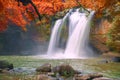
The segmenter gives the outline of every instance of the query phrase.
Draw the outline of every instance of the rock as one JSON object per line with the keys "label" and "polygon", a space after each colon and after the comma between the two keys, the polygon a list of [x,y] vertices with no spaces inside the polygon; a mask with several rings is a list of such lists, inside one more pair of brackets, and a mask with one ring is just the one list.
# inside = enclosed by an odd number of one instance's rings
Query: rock
{"label": "rock", "polygon": [[69,13],[69,9],[66,9],[60,12],[57,12],[55,16],[53,16],[57,19],[63,18],[68,11]]}
{"label": "rock", "polygon": [[74,78],[74,80],[89,80],[90,78],[90,76],[88,75],[75,75]]}
{"label": "rock", "polygon": [[2,69],[0,69],[0,73],[2,73]]}
{"label": "rock", "polygon": [[58,73],[62,76],[63,76],[67,77],[72,76],[76,73],[74,69],[69,65],[65,64],[62,64],[62,65],[54,67],[52,70],[54,73]]}
{"label": "rock", "polygon": [[103,64],[106,63],[109,63],[109,61],[105,59],[106,60],[102,60],[97,63]]}
{"label": "rock", "polygon": [[98,78],[92,79],[95,80],[114,80],[109,78],[103,77]]}
{"label": "rock", "polygon": [[81,74],[81,71],[75,70],[75,74]]}
{"label": "rock", "polygon": [[95,78],[103,77],[103,75],[99,74],[83,74],[85,75],[81,74],[80,75],[76,75],[74,76],[75,80],[91,80]]}
{"label": "rock", "polygon": [[90,42],[92,47],[96,52],[97,49],[97,52],[102,53],[108,53],[110,51],[108,47],[105,45],[105,41],[104,38],[101,37],[103,36],[95,35],[90,38]]}
{"label": "rock", "polygon": [[47,75],[50,76],[54,76],[55,75],[54,72],[48,72]]}
{"label": "rock", "polygon": [[6,61],[0,61],[0,69],[5,69],[9,70],[15,68],[12,66],[14,65]]}
{"label": "rock", "polygon": [[15,68],[9,71],[9,73],[14,74],[12,73],[17,74],[22,74],[31,75],[36,73],[36,68],[28,67],[19,67]]}
{"label": "rock", "polygon": [[3,69],[1,73],[9,73],[9,71],[7,69]]}
{"label": "rock", "polygon": [[51,80],[47,75],[41,74],[42,75],[38,75],[38,79],[36,80]]}
{"label": "rock", "polygon": [[116,62],[120,62],[120,57],[113,57],[111,60],[111,61]]}
{"label": "rock", "polygon": [[104,76],[101,74],[95,73],[93,74],[89,74],[89,75],[92,79],[102,77]]}
{"label": "rock", "polygon": [[37,72],[51,72],[51,64],[47,63],[45,64],[44,64],[36,69]]}

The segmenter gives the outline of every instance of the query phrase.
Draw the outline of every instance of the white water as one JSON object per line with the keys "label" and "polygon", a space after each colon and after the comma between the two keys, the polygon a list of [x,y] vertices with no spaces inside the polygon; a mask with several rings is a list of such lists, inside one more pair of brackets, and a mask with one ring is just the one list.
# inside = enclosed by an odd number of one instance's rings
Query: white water
{"label": "white water", "polygon": [[75,28],[72,33],[68,41],[67,48],[66,46],[65,52],[66,53],[64,53],[66,58],[70,58],[85,57],[91,57],[95,54],[92,53],[94,53],[90,47],[89,46],[89,42],[88,44],[89,40],[89,36],[90,28],[90,24],[92,17],[94,13],[95,12],[91,12],[89,16],[87,17],[89,18],[87,18],[85,13],[79,13],[78,17],[76,17],[76,19],[79,18],[78,23],[77,23],[75,27],[74,25]]}
{"label": "white water", "polygon": [[66,25],[67,23],[66,24],[67,20],[67,19],[72,11],[72,8],[64,17],[63,19],[60,19],[56,21],[54,26],[52,32],[49,44],[47,53],[48,55],[52,55],[57,51],[59,43],[60,35],[62,27]]}
{"label": "white water", "polygon": [[70,37],[74,29],[78,22],[80,18],[79,14],[80,16],[79,9],[77,9],[76,12],[74,12],[70,15],[69,20],[69,37]]}
{"label": "white water", "polygon": [[59,43],[57,43],[58,39],[58,35],[57,37],[58,33],[58,31],[60,26],[62,22],[62,19],[58,19],[60,20],[57,20],[52,31],[52,33],[49,45],[48,50],[48,54],[50,55],[55,52],[57,44]]}
{"label": "white water", "polygon": [[[54,27],[53,28],[53,29],[49,45],[47,54],[52,56],[48,56],[48,57],[53,58],[82,58],[93,57],[94,53],[92,49],[89,46],[89,37],[90,27],[90,23],[94,14],[93,10],[89,15],[88,18],[86,13],[81,13],[80,14],[79,9],[75,9],[77,10],[74,12],[72,12],[72,10],[67,13],[65,17],[62,19],[57,20]],[[64,24],[65,26],[68,19],[69,23],[68,25],[69,29],[69,35],[67,43],[65,50],[58,50],[58,46],[57,46],[59,43],[60,35],[62,27],[64,27]],[[62,52],[63,51],[65,52]]]}

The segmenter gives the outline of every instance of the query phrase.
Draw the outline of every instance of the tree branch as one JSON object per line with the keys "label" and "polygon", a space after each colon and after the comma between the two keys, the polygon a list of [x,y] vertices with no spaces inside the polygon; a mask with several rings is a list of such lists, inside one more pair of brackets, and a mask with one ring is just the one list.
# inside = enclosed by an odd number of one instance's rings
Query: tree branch
{"label": "tree branch", "polygon": [[42,17],[39,12],[37,8],[34,3],[30,0],[30,3],[34,8],[39,18],[40,21],[42,18]]}
{"label": "tree branch", "polygon": [[81,2],[79,2],[76,0],[76,1],[80,7],[81,7],[86,11],[89,13],[91,12],[88,10],[83,6],[81,6],[83,5],[79,3]]}

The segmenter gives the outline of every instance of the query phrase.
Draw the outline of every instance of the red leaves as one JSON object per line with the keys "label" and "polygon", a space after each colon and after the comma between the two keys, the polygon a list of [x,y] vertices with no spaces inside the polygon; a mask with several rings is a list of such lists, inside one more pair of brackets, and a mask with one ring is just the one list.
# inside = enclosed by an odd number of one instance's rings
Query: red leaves
{"label": "red leaves", "polygon": [[21,28],[25,27],[25,26],[27,23],[24,18],[23,16],[23,12],[25,8],[25,7],[20,8],[19,6],[18,8],[17,2],[16,2],[13,0],[0,0],[0,31],[4,31],[7,27],[8,23],[11,22],[19,26],[21,26]]}
{"label": "red leaves", "polygon": [[[31,21],[38,17],[38,16],[35,11],[33,7],[29,4],[26,5],[28,6],[23,6],[21,2],[20,1],[20,6],[18,6],[18,2],[15,0],[0,0],[0,31],[4,31],[7,27],[8,22],[11,21],[15,24],[19,26],[24,30],[26,30],[26,24],[27,24]],[[35,4],[37,8],[41,15],[42,14],[53,15],[57,12],[67,8],[71,8],[78,5],[76,1],[76,0],[72,0],[68,0],[63,2],[63,0],[32,0],[34,4]],[[103,10],[113,4],[114,0],[112,1],[106,0],[77,0],[78,1],[80,1],[81,4],[87,8],[90,8],[96,10],[98,12],[97,15],[100,15]]]}

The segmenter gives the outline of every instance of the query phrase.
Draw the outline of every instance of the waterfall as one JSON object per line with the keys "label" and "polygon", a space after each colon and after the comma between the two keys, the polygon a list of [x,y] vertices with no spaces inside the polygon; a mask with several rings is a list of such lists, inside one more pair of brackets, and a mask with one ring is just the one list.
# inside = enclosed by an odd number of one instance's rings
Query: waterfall
{"label": "waterfall", "polygon": [[58,19],[60,20],[57,20],[52,31],[52,33],[49,45],[48,50],[48,54],[52,54],[55,50],[56,47],[58,43],[57,44],[58,38],[57,34],[58,35],[57,33],[59,32],[57,32],[59,28],[62,21],[62,19]]}
{"label": "waterfall", "polygon": [[47,54],[52,55],[57,51],[59,43],[60,35],[62,27],[65,27],[63,26],[67,24],[67,19],[70,14],[72,11],[72,9],[70,9],[70,11],[65,15],[63,19],[59,19],[56,21],[54,26],[52,32],[49,44]]}
{"label": "waterfall", "polygon": [[[93,14],[94,16],[94,11],[93,13],[92,11],[88,17],[86,17],[86,13],[79,13],[78,17],[76,18],[79,18],[78,23],[74,26],[75,28],[72,33],[68,40],[67,46],[66,47],[64,55],[65,53],[65,57],[69,58],[70,56],[70,58],[83,57],[88,57],[89,55],[89,57],[94,55],[92,50],[90,49],[89,45],[88,41],[89,43],[89,36],[90,28],[90,24]],[[69,24],[72,24],[71,19],[70,20],[71,23]],[[73,24],[75,23],[74,21]]]}
{"label": "waterfall", "polygon": [[76,12],[74,12],[70,15],[69,20],[69,38],[71,36],[72,32],[77,24],[80,18],[79,13],[79,9],[76,9]]}
{"label": "waterfall", "polygon": [[[91,21],[94,14],[94,11],[91,11],[91,13],[89,15],[82,10],[82,12],[79,12],[79,9],[77,9],[74,11],[71,9],[65,16],[63,19],[60,19],[56,21],[52,31],[51,37],[49,45],[47,54],[49,54],[53,57],[54,56],[55,58],[55,54],[58,54],[59,56],[59,53],[57,53],[58,50],[56,49],[60,47],[57,46],[60,44],[59,41],[62,27],[66,27],[64,26],[67,25],[69,29],[68,34],[69,34],[66,47],[64,50],[65,51],[60,53],[62,53],[62,56],[60,55],[59,57],[61,56],[61,57],[66,58],[73,58],[86,57],[90,57],[91,55],[91,58],[94,54],[93,50],[92,50],[89,45],[89,41],[90,25]],[[68,20],[68,25],[67,23]]]}

